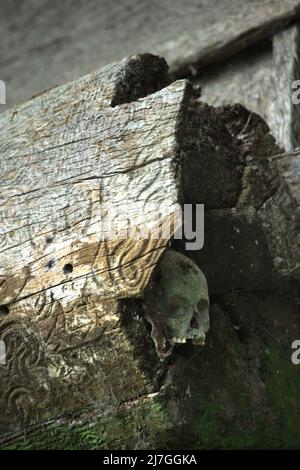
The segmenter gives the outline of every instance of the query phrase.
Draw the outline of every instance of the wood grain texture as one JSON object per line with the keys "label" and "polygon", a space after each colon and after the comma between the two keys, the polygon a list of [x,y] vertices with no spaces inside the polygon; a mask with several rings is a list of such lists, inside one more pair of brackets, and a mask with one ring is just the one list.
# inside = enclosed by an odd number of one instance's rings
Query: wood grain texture
{"label": "wood grain texture", "polygon": [[[0,116],[1,181],[0,316],[0,338],[5,342],[7,350],[6,364],[0,366],[0,429],[4,430],[45,418],[48,410],[53,415],[83,403],[87,404],[98,395],[99,403],[111,403],[113,393],[117,403],[144,394],[147,381],[133,357],[132,346],[122,327],[122,308],[119,299],[140,296],[175,227],[174,214],[179,207],[178,136],[191,88],[186,81],[179,81],[167,86],[165,61],[155,56],[132,56],[118,64],[108,66],[75,82],[53,89]],[[141,234],[111,233],[112,225],[121,218],[129,221]],[[161,214],[160,224],[170,221],[170,232],[158,233],[156,237],[148,230],[158,210]],[[121,363],[126,363],[126,373],[132,376],[128,388],[123,389],[123,377],[113,378],[111,374]],[[107,391],[108,381],[114,391]],[[61,398],[55,403],[55,396],[61,394]]]}
{"label": "wood grain texture", "polygon": [[[79,81],[53,90],[1,116],[1,208],[2,222],[1,275],[2,281],[0,303],[5,304],[18,301],[51,288],[53,298],[72,299],[74,290],[88,295],[92,292],[107,297],[124,297],[140,293],[165,242],[144,237],[131,245],[127,236],[115,235],[115,239],[108,234],[114,222],[110,213],[117,218],[127,214],[134,225],[142,230],[147,227],[147,217],[154,218],[155,210],[163,204],[170,216],[178,201],[176,178],[177,127],[186,92],[186,82],[177,82],[157,93],[128,104],[112,107],[119,70],[118,66],[111,66]],[[69,276],[62,270],[66,264],[73,264],[73,273]],[[144,269],[138,266],[142,256]],[[126,60],[120,67],[127,67]]]}
{"label": "wood grain texture", "polygon": [[219,64],[213,64],[205,68],[193,79],[193,83],[201,87],[201,99],[213,106],[233,105],[239,103],[251,111],[258,114],[267,122],[270,102],[271,82],[271,76],[273,72],[272,40],[266,40],[247,48],[224,62]]}
{"label": "wood grain texture", "polygon": [[274,136],[287,152],[300,145],[300,108],[299,103],[293,102],[293,96],[296,90],[293,86],[294,81],[299,80],[300,76],[300,30],[299,23],[274,36],[273,43],[273,66],[271,78],[272,80],[269,92],[269,106],[267,120]]}
{"label": "wood grain texture", "polygon": [[79,78],[84,74],[108,63],[118,61],[123,57],[140,52],[150,52],[157,53],[165,57],[170,65],[171,73],[181,77],[194,72],[205,65],[221,60],[273,33],[299,15],[300,0],[186,0],[183,5],[182,0],[171,0],[153,1],[121,0],[113,2],[109,0],[90,0],[86,3],[79,0],[60,1],[42,0],[26,0],[22,2],[3,0],[1,4],[0,33],[0,59],[1,79],[7,81],[7,95],[8,105],[21,102],[51,86]]}

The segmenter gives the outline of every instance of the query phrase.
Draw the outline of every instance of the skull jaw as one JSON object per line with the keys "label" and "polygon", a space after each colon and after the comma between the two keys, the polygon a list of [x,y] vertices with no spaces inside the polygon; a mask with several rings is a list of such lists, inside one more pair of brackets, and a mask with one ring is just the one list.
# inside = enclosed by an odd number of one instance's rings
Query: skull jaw
{"label": "skull jaw", "polygon": [[157,354],[162,361],[171,355],[176,344],[184,344],[188,341],[191,341],[194,346],[205,346],[205,333],[197,331],[190,332],[190,331],[179,337],[168,335],[159,328],[152,324],[153,325],[151,336],[154,341]]}

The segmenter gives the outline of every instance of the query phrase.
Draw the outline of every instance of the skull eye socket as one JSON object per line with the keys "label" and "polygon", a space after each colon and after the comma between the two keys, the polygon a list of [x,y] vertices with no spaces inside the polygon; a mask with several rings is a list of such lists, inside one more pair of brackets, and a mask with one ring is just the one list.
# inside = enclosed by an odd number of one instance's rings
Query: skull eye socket
{"label": "skull eye socket", "polygon": [[170,299],[168,307],[170,314],[175,315],[181,315],[184,313],[185,305],[185,301],[182,297],[178,296],[175,296]]}
{"label": "skull eye socket", "polygon": [[200,300],[197,304],[197,309],[199,313],[206,308],[207,308],[207,301],[202,299],[203,300]]}

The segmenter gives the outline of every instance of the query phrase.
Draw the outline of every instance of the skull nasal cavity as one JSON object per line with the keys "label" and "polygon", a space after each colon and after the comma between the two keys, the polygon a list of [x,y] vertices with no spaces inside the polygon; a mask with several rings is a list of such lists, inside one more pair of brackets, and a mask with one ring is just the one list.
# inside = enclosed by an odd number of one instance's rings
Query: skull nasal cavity
{"label": "skull nasal cavity", "polygon": [[193,316],[190,323],[191,328],[197,328],[198,326],[197,321],[195,316]]}

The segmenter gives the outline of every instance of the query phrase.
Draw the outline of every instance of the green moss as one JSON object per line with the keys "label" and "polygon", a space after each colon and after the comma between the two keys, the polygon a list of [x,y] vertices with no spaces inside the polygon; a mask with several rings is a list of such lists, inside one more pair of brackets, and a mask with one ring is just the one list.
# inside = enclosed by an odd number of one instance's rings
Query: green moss
{"label": "green moss", "polygon": [[300,442],[300,370],[291,361],[291,350],[280,345],[282,344],[274,342],[268,345],[267,354],[265,361],[266,374],[265,379],[266,391],[271,408],[276,415],[277,427],[277,437],[278,447],[289,448],[300,448]]}
{"label": "green moss", "polygon": [[239,375],[233,369],[230,377],[226,376],[222,377],[223,396],[230,397],[230,401],[234,403],[234,414],[231,419],[226,412],[226,400],[205,396],[200,399],[199,407],[192,424],[195,436],[193,442],[193,447],[201,449],[219,449],[300,448],[300,371],[291,362],[289,349],[274,340],[264,347],[260,360],[265,388],[266,402],[268,409],[268,415],[260,416],[259,409],[254,415],[253,410],[249,412],[249,406],[253,390],[245,388],[243,384],[237,382]]}
{"label": "green moss", "polygon": [[22,438],[10,445],[6,445],[2,450],[55,449],[70,450],[87,449],[91,450],[100,449],[121,449],[144,448],[155,448],[167,445],[165,437],[168,436],[167,427],[167,421],[161,404],[157,401],[151,402],[147,401],[133,406],[114,416],[100,418],[90,423],[78,424],[71,426],[63,425],[33,433]]}

